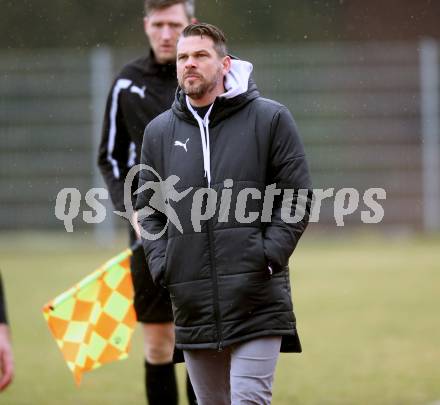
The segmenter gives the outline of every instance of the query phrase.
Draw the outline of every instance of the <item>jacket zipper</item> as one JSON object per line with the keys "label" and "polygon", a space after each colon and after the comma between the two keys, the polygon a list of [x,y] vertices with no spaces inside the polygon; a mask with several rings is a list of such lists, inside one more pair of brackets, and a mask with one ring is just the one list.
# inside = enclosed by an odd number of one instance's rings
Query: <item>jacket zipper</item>
{"label": "jacket zipper", "polygon": [[[223,348],[223,340],[221,322],[220,310],[219,306],[218,287],[218,283],[217,272],[215,262],[215,254],[214,239],[211,219],[208,219],[207,223],[208,231],[208,238],[209,250],[211,265],[211,275],[213,286],[214,309],[214,313],[216,322],[217,332],[217,350],[222,352]],[[205,178],[207,186],[207,179]]]}
{"label": "jacket zipper", "polygon": [[[217,350],[222,352],[223,348],[223,340],[221,322],[220,309],[219,305],[218,280],[216,267],[215,262],[215,253],[214,238],[211,219],[208,219],[207,223],[208,233],[209,254],[211,263],[211,277],[213,286],[214,314],[216,323],[217,333]],[[205,172],[205,187],[211,188],[207,178]],[[207,126],[210,125],[208,121]],[[207,142],[209,140],[205,138]]]}

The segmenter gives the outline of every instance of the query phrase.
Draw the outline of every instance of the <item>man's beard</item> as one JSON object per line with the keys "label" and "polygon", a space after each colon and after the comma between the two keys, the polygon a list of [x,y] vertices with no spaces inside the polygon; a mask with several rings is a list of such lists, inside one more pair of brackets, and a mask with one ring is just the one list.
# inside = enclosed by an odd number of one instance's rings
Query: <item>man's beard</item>
{"label": "man's beard", "polygon": [[[210,81],[206,81],[201,75],[199,78],[200,84],[185,85],[185,79],[183,79],[181,83],[178,83],[186,95],[195,100],[201,99],[208,93],[215,89],[216,86],[221,77],[221,69],[219,69]],[[191,73],[191,72],[185,74],[187,75]]]}

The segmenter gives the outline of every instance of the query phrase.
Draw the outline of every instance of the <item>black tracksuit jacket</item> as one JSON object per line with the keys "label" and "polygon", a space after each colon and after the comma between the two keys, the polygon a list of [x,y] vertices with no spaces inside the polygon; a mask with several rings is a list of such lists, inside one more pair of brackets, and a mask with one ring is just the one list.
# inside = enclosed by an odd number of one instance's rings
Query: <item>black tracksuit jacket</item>
{"label": "black tracksuit jacket", "polygon": [[126,174],[133,165],[139,163],[143,136],[146,125],[155,117],[169,108],[173,102],[177,85],[175,64],[162,65],[155,62],[154,56],[152,52],[147,56],[140,58],[126,65],[116,78],[108,95],[104,119],[102,135],[99,151],[98,164],[110,194],[111,199],[117,211],[125,211],[123,196],[123,187]]}
{"label": "black tracksuit jacket", "polygon": [[[163,237],[157,240],[142,240],[153,280],[163,284],[169,291],[173,306],[177,347],[181,349],[196,349],[201,348],[220,349],[225,346],[263,336],[282,335],[282,352],[301,352],[292,305],[288,261],[308,223],[308,213],[301,222],[289,224],[281,221],[281,199],[276,196],[271,223],[262,223],[259,219],[251,223],[239,223],[234,216],[234,201],[241,189],[253,187],[264,193],[266,185],[275,183],[278,189],[311,189],[311,182],[302,144],[290,112],[281,104],[260,97],[255,84],[249,79],[248,90],[232,98],[217,97],[211,112],[209,125],[210,143],[211,186],[218,194],[217,211],[213,218],[202,222],[201,232],[195,232],[191,222],[192,197],[196,191],[207,186],[199,126],[188,108],[182,90],[178,90],[172,108],[154,119],[146,128],[142,150],[141,162],[150,166],[164,179],[176,174],[181,180],[174,186],[179,192],[193,186],[192,192],[178,202],[168,201],[176,212],[183,229],[183,235],[171,222]],[[231,212],[226,222],[218,222],[218,210],[225,179],[233,179]],[[152,234],[157,234],[165,225],[166,217],[157,210],[139,221],[141,226]],[[138,196],[136,209],[140,210],[149,204],[154,191],[148,188]],[[247,211],[262,211],[262,200],[248,198]],[[150,171],[141,171],[139,187],[157,179]],[[275,270],[271,278],[267,272],[269,262]],[[310,190],[308,204],[309,208],[311,194]],[[184,149],[179,143],[187,144]]]}

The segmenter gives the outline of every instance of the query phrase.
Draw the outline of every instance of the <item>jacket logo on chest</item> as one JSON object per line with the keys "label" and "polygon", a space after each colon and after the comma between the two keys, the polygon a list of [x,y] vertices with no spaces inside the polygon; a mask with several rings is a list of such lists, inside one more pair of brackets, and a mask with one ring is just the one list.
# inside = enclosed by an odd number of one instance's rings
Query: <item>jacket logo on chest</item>
{"label": "jacket logo on chest", "polygon": [[130,92],[133,93],[138,94],[141,98],[145,98],[145,94],[146,86],[144,86],[141,88],[134,85],[133,84],[130,88]]}
{"label": "jacket logo on chest", "polygon": [[174,146],[180,146],[184,148],[185,152],[189,151],[187,149],[187,144],[189,140],[189,138],[187,138],[185,142],[185,143],[179,141],[175,141],[174,144]]}

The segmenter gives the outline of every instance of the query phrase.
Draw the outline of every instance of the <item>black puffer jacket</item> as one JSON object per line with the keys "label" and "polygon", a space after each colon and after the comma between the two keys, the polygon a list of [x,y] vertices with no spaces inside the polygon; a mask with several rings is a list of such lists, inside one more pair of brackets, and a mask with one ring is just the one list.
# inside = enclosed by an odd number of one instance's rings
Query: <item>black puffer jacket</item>
{"label": "black puffer jacket", "polygon": [[[256,188],[263,194],[267,185],[276,183],[278,189],[311,189],[310,178],[302,144],[289,111],[277,102],[261,98],[254,83],[249,78],[249,74],[240,80],[246,80],[244,90],[236,91],[232,89],[223,97],[217,97],[209,116],[210,162],[210,186],[218,195],[215,217],[201,223],[201,232],[196,232],[191,221],[191,209],[194,193],[207,186],[207,177],[204,168],[204,156],[199,125],[188,107],[183,93],[179,88],[172,108],[154,119],[146,128],[142,149],[141,162],[154,168],[163,180],[174,174],[181,178],[174,188],[180,192],[192,187],[192,191],[178,202],[169,201],[182,226],[183,234],[170,222],[166,234],[158,240],[143,240],[144,248],[154,280],[163,283],[170,292],[176,328],[176,346],[182,349],[219,348],[260,336],[283,335],[282,351],[300,352],[301,346],[297,335],[295,317],[293,313],[288,267],[288,260],[308,223],[308,213],[300,223],[288,224],[281,221],[281,198],[275,197],[272,219],[269,223],[261,223],[261,217],[250,223],[241,223],[235,218],[235,203],[238,193],[245,188]],[[152,214],[140,220],[141,226],[152,234],[157,234],[165,225],[166,217],[157,210]],[[225,187],[232,188],[231,209],[228,217],[219,222],[218,213]],[[148,188],[138,195],[137,210],[149,205],[153,190]],[[249,195],[246,213],[263,211],[263,199],[254,199]],[[140,175],[140,188],[148,181],[157,181],[156,176],[144,170]],[[273,276],[268,275],[268,262],[275,270]],[[225,185],[225,179],[233,179],[233,186]],[[235,61],[235,66],[243,62]]]}

